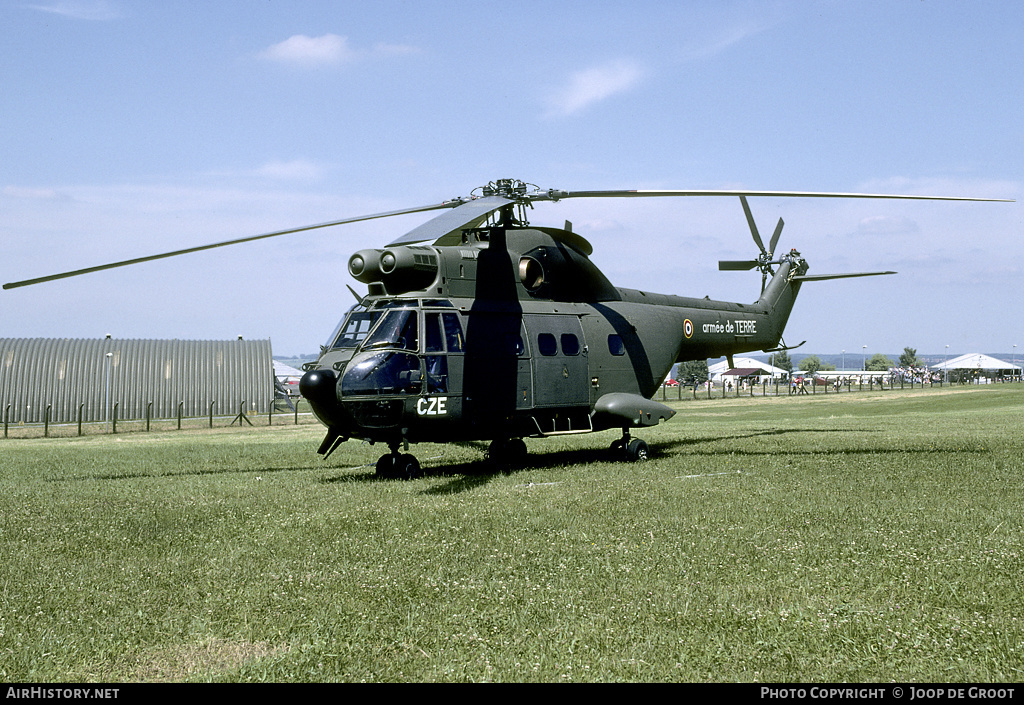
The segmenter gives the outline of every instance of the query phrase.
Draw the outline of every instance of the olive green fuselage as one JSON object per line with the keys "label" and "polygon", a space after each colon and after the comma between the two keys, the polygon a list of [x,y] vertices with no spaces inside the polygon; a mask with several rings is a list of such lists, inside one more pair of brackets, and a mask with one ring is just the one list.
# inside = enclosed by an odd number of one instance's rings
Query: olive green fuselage
{"label": "olive green fuselage", "polygon": [[[550,228],[492,228],[464,232],[462,244],[406,247],[358,252],[360,277],[371,291],[344,319],[304,382],[304,392],[321,420],[338,438],[360,438],[388,443],[525,437],[653,425],[675,413],[650,399],[676,363],[777,347],[800,285],[789,274],[806,272],[804,260],[783,261],[759,299],[750,305],[615,288],[589,259],[589,244],[571,232]],[[363,265],[379,256],[383,270]]]}

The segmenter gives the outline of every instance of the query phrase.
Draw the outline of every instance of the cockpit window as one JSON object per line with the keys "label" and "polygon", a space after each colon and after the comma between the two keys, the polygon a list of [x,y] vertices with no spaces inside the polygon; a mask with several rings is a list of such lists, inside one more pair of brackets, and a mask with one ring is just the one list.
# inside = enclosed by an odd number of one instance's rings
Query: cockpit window
{"label": "cockpit window", "polygon": [[357,347],[365,338],[381,315],[381,311],[367,311],[358,305],[352,309],[337,329],[329,346],[333,349],[349,349]]}
{"label": "cockpit window", "polygon": [[384,313],[382,318],[364,342],[363,349],[390,347],[415,351],[418,347],[417,311],[413,309],[394,309]]}
{"label": "cockpit window", "polygon": [[412,308],[417,306],[419,300],[413,299],[392,299],[390,300],[381,300],[373,304],[372,308],[375,309]]}

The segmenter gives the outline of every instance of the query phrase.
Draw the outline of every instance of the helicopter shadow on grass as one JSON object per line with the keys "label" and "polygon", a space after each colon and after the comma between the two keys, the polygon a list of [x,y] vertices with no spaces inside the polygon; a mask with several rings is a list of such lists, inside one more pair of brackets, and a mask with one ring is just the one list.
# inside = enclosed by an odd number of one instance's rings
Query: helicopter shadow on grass
{"label": "helicopter shadow on grass", "polygon": [[53,477],[45,478],[45,482],[59,483],[70,482],[104,480],[110,481],[144,479],[155,479],[183,477],[194,477],[237,474],[255,474],[264,475],[274,473],[297,472],[304,472],[318,469],[315,464],[281,467],[240,467],[226,465],[222,467],[213,467],[198,469],[183,469],[175,471],[157,472],[152,472],[144,470],[112,473],[92,473],[63,477]]}
{"label": "helicopter shadow on grass", "polygon": [[[698,451],[692,455],[713,456],[767,457],[774,456],[848,456],[880,454],[885,455],[931,454],[939,452],[978,454],[988,453],[987,449],[979,446],[974,448],[969,447],[952,449],[939,447],[896,447],[880,443],[867,447],[856,447],[838,446],[818,448],[808,447],[785,447],[765,449],[733,448],[715,448]],[[805,434],[838,434],[842,433],[859,434],[881,433],[883,429],[843,429],[789,428],[713,437],[682,439],[650,445],[667,454],[673,454],[672,449],[681,450],[687,447],[707,443],[738,440],[763,436],[780,435],[800,433]]]}
{"label": "helicopter shadow on grass", "polygon": [[[467,443],[462,445],[480,448],[481,458],[462,462],[422,467],[423,478],[445,478],[446,482],[424,489],[421,494],[434,495],[455,494],[485,486],[496,478],[519,474],[527,475],[538,471],[562,469],[570,466],[619,462],[606,446],[531,453],[517,465],[487,459],[484,455],[485,444]],[[693,451],[697,446],[765,437],[799,434],[860,434],[881,432],[881,429],[849,429],[785,428],[683,438],[649,442],[652,461],[699,456],[727,456],[748,457],[895,454],[933,453],[942,449],[928,448],[896,448],[879,445],[863,448],[838,447],[826,448],[811,448],[792,446],[760,450],[756,449],[724,447]],[[373,465],[368,465],[346,470],[366,468],[366,473],[335,475],[322,479],[323,483],[350,482],[403,482],[404,480],[377,478]],[[980,449],[967,449],[956,452],[986,452]]]}
{"label": "helicopter shadow on grass", "polygon": [[[438,495],[453,494],[474,489],[486,485],[494,479],[514,474],[562,468],[573,465],[612,462],[613,458],[608,448],[588,448],[535,453],[529,455],[516,464],[486,458],[486,444],[472,443],[458,444],[480,449],[480,457],[472,460],[435,466],[427,465],[422,468],[422,476],[426,478],[446,478],[446,483],[423,490],[424,495]],[[327,484],[349,482],[402,482],[406,480],[377,477],[373,464],[339,469],[349,471],[344,474],[335,474],[324,478],[320,481]],[[354,474],[350,471],[364,469],[364,473]]]}
{"label": "helicopter shadow on grass", "polygon": [[[530,453],[517,465],[485,458],[486,443],[468,442],[459,445],[480,450],[481,455],[479,459],[422,468],[423,477],[448,479],[445,483],[428,488],[422,492],[426,495],[438,495],[453,494],[474,489],[490,483],[495,478],[547,470],[560,469],[576,465],[620,462],[607,446]],[[820,432],[820,429],[768,429],[760,431],[705,437],[697,437],[649,442],[653,460],[684,456],[683,449],[701,444],[794,433]],[[350,471],[366,468],[366,473],[335,475],[322,479],[323,483],[352,482],[402,482],[403,480],[378,478],[372,465],[346,469]],[[712,450],[709,455],[736,453],[730,450]],[[775,454],[767,451],[760,454]]]}
{"label": "helicopter shadow on grass", "polygon": [[[650,443],[650,448],[669,453],[674,449],[681,449],[702,444],[728,441],[732,441],[769,436],[779,436],[797,433],[824,433],[823,429],[815,428],[787,428],[783,429],[768,429],[743,433],[737,433],[725,435],[682,438],[669,441]],[[748,451],[732,449],[724,449],[711,451],[701,454],[730,454],[771,455],[794,452],[793,449],[779,449],[768,451]],[[836,430],[826,431],[830,433],[870,433],[879,431],[879,429],[852,429]]]}

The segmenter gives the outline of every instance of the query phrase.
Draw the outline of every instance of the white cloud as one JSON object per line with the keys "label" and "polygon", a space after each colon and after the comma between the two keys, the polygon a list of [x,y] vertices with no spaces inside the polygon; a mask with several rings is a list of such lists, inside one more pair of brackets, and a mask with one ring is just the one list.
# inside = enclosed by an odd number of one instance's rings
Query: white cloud
{"label": "white cloud", "polygon": [[593,104],[604,100],[614,95],[628,90],[637,84],[644,76],[644,72],[637,62],[620,60],[574,73],[569,77],[567,84],[550,96],[548,101],[549,105],[547,115],[553,117],[563,117],[578,113]]}
{"label": "white cloud", "polygon": [[307,160],[298,159],[289,161],[271,161],[261,166],[255,173],[259,176],[282,180],[307,180],[316,179],[322,176],[324,172],[323,167]]}
{"label": "white cloud", "polygon": [[419,49],[409,45],[378,43],[370,49],[359,49],[352,46],[347,37],[329,33],[315,38],[304,35],[295,35],[281,42],[271,46],[261,53],[262,58],[281,63],[306,68],[314,68],[338,66],[366,57],[379,57],[400,56],[418,53]]}
{"label": "white cloud", "polygon": [[766,30],[767,26],[746,23],[738,26],[727,27],[714,34],[683,44],[682,48],[681,59],[686,62],[707,60],[715,57],[727,51],[733,47]]}
{"label": "white cloud", "polygon": [[920,231],[918,223],[911,219],[904,216],[896,216],[876,215],[861,219],[857,226],[857,234],[887,237],[897,235],[916,233]]}
{"label": "white cloud", "polygon": [[398,56],[419,53],[419,48],[410,45],[396,44],[379,43],[374,45],[372,53],[376,56]]}
{"label": "white cloud", "polygon": [[119,18],[120,14],[106,0],[65,0],[47,5],[28,5],[29,8],[62,16],[73,19],[107,21]]}
{"label": "white cloud", "polygon": [[51,188],[39,188],[15,186],[6,186],[0,189],[0,194],[7,197],[23,199],[44,200],[55,200],[68,197]]}
{"label": "white cloud", "polygon": [[326,34],[318,37],[311,37],[304,35],[294,35],[283,41],[270,47],[262,53],[262,57],[278,62],[310,68],[337,65],[351,60],[355,54],[349,46],[347,38],[334,34]]}

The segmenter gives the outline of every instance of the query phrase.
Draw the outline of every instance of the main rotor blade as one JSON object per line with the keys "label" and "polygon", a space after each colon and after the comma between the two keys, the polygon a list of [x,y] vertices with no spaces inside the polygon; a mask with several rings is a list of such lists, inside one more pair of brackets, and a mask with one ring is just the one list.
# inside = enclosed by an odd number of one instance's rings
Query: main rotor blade
{"label": "main rotor blade", "polygon": [[435,241],[474,222],[482,219],[494,211],[514,201],[501,196],[488,196],[464,202],[449,212],[440,215],[415,228],[401,237],[391,242],[388,246],[393,246],[426,241]]}
{"label": "main rotor blade", "polygon": [[837,192],[726,190],[606,190],[580,191],[564,191],[554,189],[530,196],[534,200],[550,200],[555,201],[567,198],[602,197],[693,197],[716,196],[829,198],[894,199],[911,200],[977,201],[986,202],[1015,202],[1014,199],[1002,199],[965,197],[877,194]]}
{"label": "main rotor blade", "polygon": [[288,229],[179,250],[80,269],[37,278],[2,284],[4,290],[31,285],[124,266],[237,244],[339,225],[388,217],[447,208],[456,208],[460,202],[450,202],[441,203],[343,219],[317,224]]}

